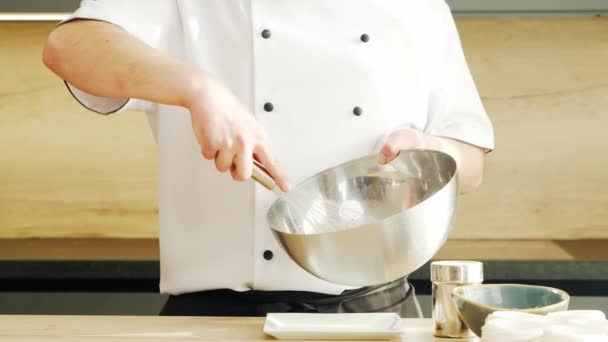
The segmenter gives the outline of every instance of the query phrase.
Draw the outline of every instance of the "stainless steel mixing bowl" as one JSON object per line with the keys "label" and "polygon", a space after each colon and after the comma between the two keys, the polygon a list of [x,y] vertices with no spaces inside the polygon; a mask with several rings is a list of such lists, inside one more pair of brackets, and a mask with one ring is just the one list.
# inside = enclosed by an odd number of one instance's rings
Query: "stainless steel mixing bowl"
{"label": "stainless steel mixing bowl", "polygon": [[445,242],[451,229],[457,205],[458,191],[456,161],[447,154],[429,150],[406,150],[400,152],[397,158],[387,165],[378,164],[376,155],[360,158],[321,172],[298,185],[295,190],[315,195],[303,197],[310,203],[302,203],[302,198],[298,199],[299,206],[317,206],[324,203],[336,203],[340,205],[348,201],[350,206],[354,203],[362,208],[367,224],[337,231],[320,233],[291,233],[302,231],[300,226],[306,224],[306,215],[296,214],[290,206],[291,192],[274,201],[267,214],[267,222],[293,260],[307,271],[332,283],[353,286],[371,286],[395,280],[408,275],[429,260]]}

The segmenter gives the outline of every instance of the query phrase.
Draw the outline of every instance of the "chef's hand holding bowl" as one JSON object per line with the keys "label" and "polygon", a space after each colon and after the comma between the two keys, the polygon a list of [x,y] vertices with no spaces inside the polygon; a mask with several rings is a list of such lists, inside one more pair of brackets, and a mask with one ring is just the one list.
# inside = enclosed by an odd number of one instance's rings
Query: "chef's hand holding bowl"
{"label": "chef's hand holding bowl", "polygon": [[430,135],[414,128],[406,127],[395,130],[381,144],[379,155],[379,163],[386,164],[393,160],[401,150],[420,149],[436,150],[447,154],[454,158],[458,167],[458,173],[459,189],[461,193],[468,193],[478,188],[482,181],[485,160],[484,155],[486,151],[478,147],[450,138]]}
{"label": "chef's hand holding bowl", "polygon": [[[385,141],[379,141],[379,154],[364,156],[322,171],[305,180],[283,198],[277,198],[267,212],[266,220],[291,258],[306,271],[322,279],[337,284],[352,286],[371,286],[391,282],[406,276],[420,267],[432,257],[446,240],[451,229],[457,205],[458,193],[472,190],[481,180],[481,172],[476,172],[471,164],[483,165],[484,151],[448,138],[436,137],[413,128],[400,128],[387,135]],[[347,217],[333,215],[335,207],[340,208],[355,201],[363,210],[361,218],[353,222]],[[289,198],[301,192],[309,195],[298,199],[299,207],[312,210],[292,210]],[[463,176],[458,178],[457,161],[461,164]],[[459,178],[465,184],[459,188]],[[319,226],[332,229],[318,229]]]}

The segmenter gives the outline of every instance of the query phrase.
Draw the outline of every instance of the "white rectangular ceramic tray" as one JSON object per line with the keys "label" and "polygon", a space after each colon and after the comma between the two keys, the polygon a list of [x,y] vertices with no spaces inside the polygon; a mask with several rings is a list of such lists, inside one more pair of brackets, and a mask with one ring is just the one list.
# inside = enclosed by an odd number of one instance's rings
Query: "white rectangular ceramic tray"
{"label": "white rectangular ceramic tray", "polygon": [[316,339],[335,340],[344,340],[369,339],[383,340],[392,339],[399,336],[401,332],[401,320],[398,314],[392,313],[359,313],[337,314],[299,313],[269,313],[265,319],[264,332],[278,339],[291,339],[312,340]]}

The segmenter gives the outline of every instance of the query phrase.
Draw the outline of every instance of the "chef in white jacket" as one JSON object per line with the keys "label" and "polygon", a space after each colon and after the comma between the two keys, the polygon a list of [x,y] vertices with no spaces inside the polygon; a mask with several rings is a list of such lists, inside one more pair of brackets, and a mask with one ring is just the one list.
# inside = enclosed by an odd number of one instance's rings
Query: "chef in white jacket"
{"label": "chef in white jacket", "polygon": [[171,295],[161,315],[263,315],[268,311],[355,312],[393,311],[410,318],[421,315],[412,286],[404,279],[374,287],[350,288],[321,280],[301,269],[282,249],[263,219],[275,195],[248,180],[254,157],[266,166],[283,190],[321,170],[361,156],[377,153],[382,164],[394,157],[399,149],[426,148],[450,153],[458,162],[461,192],[471,191],[481,183],[485,153],[493,148],[493,131],[465,60],[450,10],[443,0],[406,1],[400,0],[83,0],[79,9],[50,34],[42,56],[45,64],[65,81],[70,91],[83,106],[102,114],[116,113],[128,108],[146,111],[159,147],[160,291]]}

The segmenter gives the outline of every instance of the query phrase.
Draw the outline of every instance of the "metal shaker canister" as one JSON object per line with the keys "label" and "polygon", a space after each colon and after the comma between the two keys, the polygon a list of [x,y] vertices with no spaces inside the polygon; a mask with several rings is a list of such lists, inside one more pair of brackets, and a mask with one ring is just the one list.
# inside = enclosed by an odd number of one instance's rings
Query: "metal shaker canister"
{"label": "metal shaker canister", "polygon": [[460,318],[456,307],[451,296],[452,291],[456,286],[475,284],[481,284],[483,281],[483,263],[474,261],[436,261],[431,263],[432,299],[432,313],[435,335],[439,337],[460,338],[471,338],[475,336]]}

